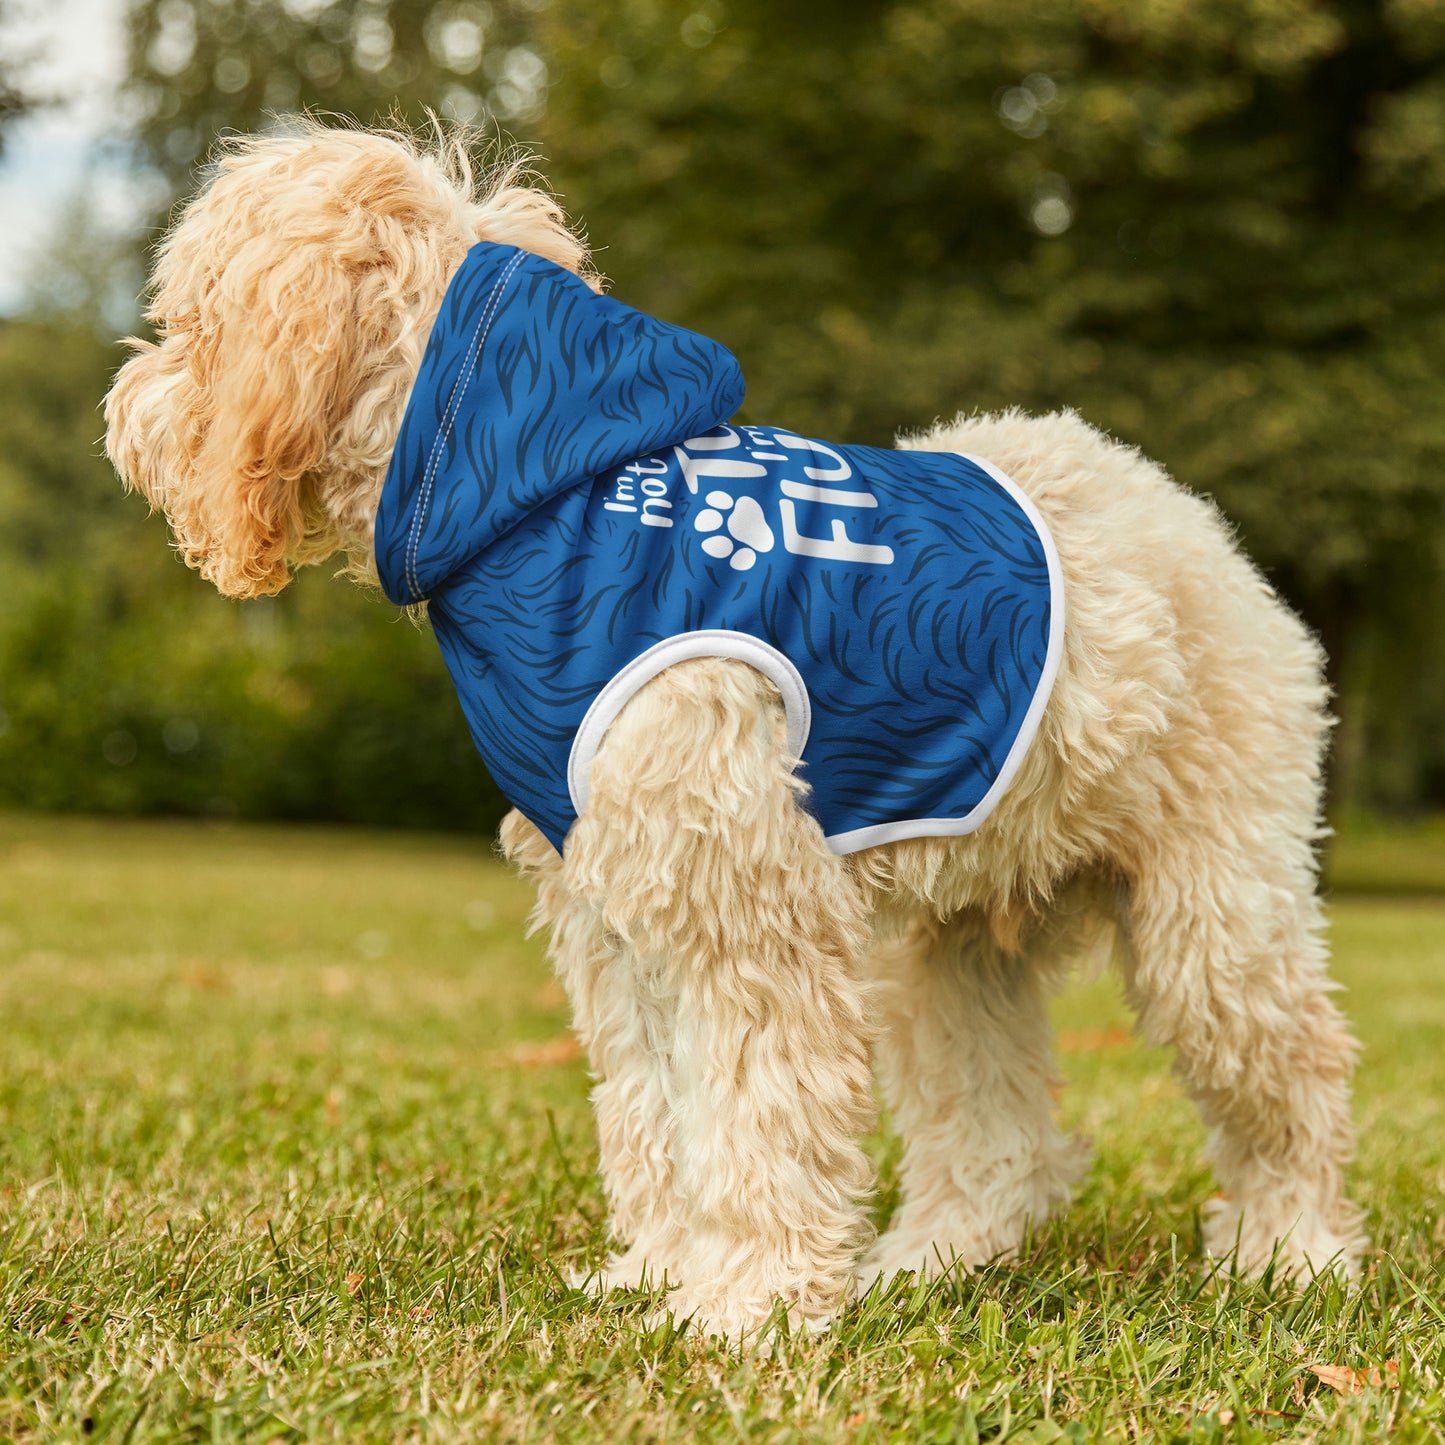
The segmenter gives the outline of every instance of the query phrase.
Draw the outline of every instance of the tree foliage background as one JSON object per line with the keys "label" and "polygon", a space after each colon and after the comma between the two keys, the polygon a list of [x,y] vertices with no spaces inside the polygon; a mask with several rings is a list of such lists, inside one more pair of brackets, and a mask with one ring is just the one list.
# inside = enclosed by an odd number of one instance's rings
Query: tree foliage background
{"label": "tree foliage background", "polygon": [[[1325,638],[1337,691],[1336,802],[1393,809],[1445,804],[1445,655],[1435,622],[1445,596],[1445,0],[812,0],[138,0],[127,89],[136,159],[174,197],[190,191],[214,137],[298,108],[423,124],[426,107],[532,146],[618,294],[634,305],[717,336],[739,355],[749,379],[748,415],[820,434],[875,444],[960,409],[1071,406],[1216,498],[1277,586]],[[474,826],[501,807],[470,751],[429,638],[327,577],[308,577],[272,604],[225,604],[183,571],[98,458],[96,405],[119,354],[95,333],[93,299],[40,307],[0,328],[0,557],[18,576],[0,632],[0,799],[41,806],[224,811]]]}

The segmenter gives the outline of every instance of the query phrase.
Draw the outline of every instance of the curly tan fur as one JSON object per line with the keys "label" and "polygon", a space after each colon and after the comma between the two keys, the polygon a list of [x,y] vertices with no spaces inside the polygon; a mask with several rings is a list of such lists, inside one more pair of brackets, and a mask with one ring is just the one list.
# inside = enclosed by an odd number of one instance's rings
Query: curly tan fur
{"label": "curly tan fur", "polygon": [[[1180,1073],[1213,1130],[1212,1157],[1227,1198],[1210,1216],[1205,1243],[1249,1271],[1353,1269],[1364,1241],[1341,1182],[1351,1145],[1347,1087],[1355,1047],[1331,998],[1314,873],[1327,703],[1317,646],[1237,550],[1214,509],[1068,412],[1034,419],[1012,412],[951,421],[901,445],[984,455],[1016,481],[1048,522],[1061,559],[1068,614],[1063,662],[1036,741],[989,822],[969,837],[904,841],[845,859],[832,856],[806,810],[773,685],[744,664],[716,659],[679,663],[636,694],[596,755],[588,804],[561,856],[517,813],[503,824],[504,851],[539,883],[538,911],[593,1069],[603,1177],[619,1252],[593,1277],[596,1285],[666,1282],[672,1312],[734,1340],[758,1332],[779,1300],[801,1326],[822,1326],[862,1281],[1007,1257],[1034,1221],[1066,1199],[1085,1157],[1053,1122],[1047,991],[1118,923],[1125,980],[1146,1038],[1175,1048]],[[515,170],[479,191],[457,148],[429,151],[406,138],[304,126],[297,133],[233,142],[160,251],[151,313],[160,335],[122,368],[107,404],[109,451],[123,477],[167,513],[185,559],[233,596],[277,590],[296,566],[341,552],[358,579],[374,579],[370,527],[406,397],[446,284],[475,237],[512,241],[580,271],[587,259],[550,198],[519,184]],[[889,1230],[869,1246],[870,1171],[859,1141],[874,1122],[868,1058],[875,1048],[891,1113],[905,1136],[901,1207]]]}
{"label": "curly tan fur", "polygon": [[343,552],[357,580],[374,581],[371,530],[379,488],[428,335],[452,275],[476,239],[517,244],[586,275],[586,250],[550,196],[520,183],[527,167],[517,160],[481,188],[475,184],[463,136],[428,151],[406,134],[380,135],[299,121],[285,134],[236,138],[221,144],[211,182],[184,208],[156,256],[148,315],[159,341],[130,340],[137,354],[122,368],[106,401],[107,450],[122,478],[168,516],[182,557],[227,596],[251,597],[281,590],[295,568]]}

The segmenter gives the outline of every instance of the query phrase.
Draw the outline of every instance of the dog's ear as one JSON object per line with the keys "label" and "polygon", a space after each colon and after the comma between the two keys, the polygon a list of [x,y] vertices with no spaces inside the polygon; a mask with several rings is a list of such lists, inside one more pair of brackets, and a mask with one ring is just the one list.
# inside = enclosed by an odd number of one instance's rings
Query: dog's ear
{"label": "dog's ear", "polygon": [[518,159],[478,195],[460,138],[426,154],[406,138],[302,123],[291,132],[237,139],[221,146],[213,179],[187,206],[158,254],[149,316],[159,329],[159,344],[138,343],[107,398],[107,450],[125,481],[166,512],[183,558],[229,596],[249,597],[281,590],[293,567],[344,550],[354,559],[370,553],[370,520],[405,403],[446,285],[475,239],[511,242],[557,262],[597,286],[586,265],[586,250],[550,196],[525,184],[525,163]]}
{"label": "dog's ear", "polygon": [[277,592],[291,579],[287,559],[300,559],[308,530],[303,498],[307,477],[321,466],[354,389],[347,381],[365,350],[355,276],[323,245],[277,246],[275,255],[252,266],[232,264],[223,284],[202,309],[214,312],[191,340],[188,363],[199,390],[213,401],[193,459],[195,485],[206,500],[206,529],[190,561],[226,595],[245,597]]}
{"label": "dog's ear", "polygon": [[458,202],[419,182],[419,162],[395,143],[359,132],[328,132],[313,126],[297,138],[239,140],[223,153],[217,176],[189,205],[158,254],[149,316],[158,326],[159,344],[133,343],[138,353],[122,368],[107,400],[107,450],[123,478],[166,513],[183,559],[227,595],[246,598],[280,591],[295,565],[322,559],[355,539],[337,537],[334,515],[342,489],[384,467],[395,420],[424,338],[424,309],[466,247],[446,226]]}
{"label": "dog's ear", "polygon": [[226,595],[243,598],[275,593],[290,581],[289,560],[304,560],[308,530],[304,495],[307,477],[322,463],[351,388],[345,379],[366,347],[356,309],[355,280],[344,275],[344,263],[320,247],[263,241],[271,255],[234,258],[223,274],[194,289],[200,301],[166,321],[160,344],[133,342],[138,352],[120,371],[106,401],[107,449],[120,475],[166,513],[184,559]]}
{"label": "dog's ear", "polygon": [[166,346],[130,337],[126,343],[136,353],[121,367],[104,402],[107,455],[127,487],[141,492],[154,509],[170,512],[167,496],[188,465],[183,460],[184,434],[196,425],[193,402],[195,389],[188,373],[183,344],[174,342]]}

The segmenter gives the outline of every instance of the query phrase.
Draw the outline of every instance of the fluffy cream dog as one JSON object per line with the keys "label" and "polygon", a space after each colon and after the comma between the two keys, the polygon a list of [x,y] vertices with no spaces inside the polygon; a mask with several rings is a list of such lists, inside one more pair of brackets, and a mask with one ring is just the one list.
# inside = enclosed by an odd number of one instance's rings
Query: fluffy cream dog
{"label": "fluffy cream dog", "polygon": [[[1212,1160],[1226,1198],[1208,1218],[1206,1246],[1257,1273],[1277,1254],[1287,1270],[1353,1269],[1364,1240],[1341,1183],[1351,1148],[1348,1084],[1355,1048],[1331,997],[1315,882],[1326,699],[1317,645],[1238,551],[1215,509],[1071,414],[957,418],[900,445],[986,457],[1029,497],[1057,543],[1068,616],[1062,661],[1036,738],[987,824],[965,837],[912,839],[837,857],[804,807],[776,686],[746,663],[721,657],[680,662],[649,681],[616,718],[594,759],[587,805],[561,855],[516,811],[503,824],[505,853],[539,883],[539,909],[594,1074],[602,1169],[618,1252],[594,1278],[603,1287],[666,1279],[675,1316],[734,1339],[759,1329],[781,1298],[797,1323],[821,1327],[863,1280],[981,1263],[1016,1249],[1027,1227],[1066,1200],[1085,1158],[1053,1121],[1047,993],[1104,920],[1118,920],[1126,987],[1147,1040],[1168,1046],[1212,1133]],[[513,243],[587,277],[586,252],[551,200],[510,173],[477,188],[458,145],[428,151],[402,137],[312,126],[230,144],[159,250],[150,313],[159,341],[137,343],[107,399],[108,451],[122,477],[168,516],[184,559],[231,597],[278,592],[296,567],[342,553],[354,578],[374,581],[373,522],[404,409],[446,287],[476,239]],[[870,1057],[876,1049],[888,1107],[906,1142],[898,1216],[875,1241],[866,1215],[872,1172],[860,1142],[876,1122]]]}

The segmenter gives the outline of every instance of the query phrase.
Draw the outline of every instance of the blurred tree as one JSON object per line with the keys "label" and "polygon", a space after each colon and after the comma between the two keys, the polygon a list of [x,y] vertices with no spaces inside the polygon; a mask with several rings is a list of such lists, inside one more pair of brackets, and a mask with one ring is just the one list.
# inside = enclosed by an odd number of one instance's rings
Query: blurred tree
{"label": "blurred tree", "polygon": [[23,318],[0,324],[0,393],[5,397],[3,445],[0,449],[0,555],[40,570],[55,568],[71,557],[94,557],[106,547],[105,539],[129,514],[109,466],[96,445],[102,426],[97,404],[109,383],[114,349],[98,340],[88,326]]}
{"label": "blurred tree", "polygon": [[470,744],[460,711],[431,639],[370,598],[313,572],[275,603],[229,603],[183,566],[167,545],[164,523],[124,496],[98,443],[103,424],[98,407],[116,357],[82,311],[0,322],[0,562],[6,590],[0,617],[0,805],[136,813],[160,811],[490,829],[505,807]]}
{"label": "blurred tree", "polygon": [[525,125],[540,113],[546,96],[547,67],[528,42],[530,13],[544,0],[304,0],[141,0],[131,8],[129,91],[139,110],[138,136],[147,159],[180,192],[189,188],[194,168],[219,133],[264,127],[274,116],[306,108],[378,125],[394,117],[413,125],[423,122],[427,107],[453,122],[476,125],[492,118]]}
{"label": "blurred tree", "polygon": [[[144,158],[181,194],[217,131],[265,126],[269,113],[305,105],[375,123],[394,113],[415,124],[429,105],[450,119],[507,125],[546,149],[550,179],[589,225],[600,263],[626,301],[715,334],[739,353],[750,381],[749,413],[822,434],[875,443],[960,408],[1073,406],[1218,498],[1284,591],[1324,634],[1342,692],[1343,795],[1360,800],[1445,799],[1445,663],[1433,623],[1445,526],[1445,10],[1434,0],[996,0],[684,0],[137,0],[132,9],[130,94]],[[13,488],[38,485],[0,467],[0,513],[39,548],[97,558],[66,616],[13,608],[0,641],[68,637],[68,709],[109,719],[74,746],[119,758],[130,735],[142,760],[185,687],[209,677],[215,708],[204,735],[265,739],[252,773],[225,752],[236,807],[350,816],[367,806],[364,767],[348,783],[329,759],[378,753],[320,742],[356,720],[386,719],[387,777],[427,771],[404,736],[430,736],[439,666],[402,646],[385,610],[305,581],[268,609],[230,608],[182,573],[135,516],[91,546],[66,539],[110,515],[88,490],[115,486],[37,444],[24,472],[76,492],[75,507],[53,509]],[[15,346],[5,386],[32,364],[61,387],[99,387],[68,339],[0,335]],[[104,761],[117,806],[130,806],[177,771]],[[409,818],[450,816],[437,778],[412,790]],[[47,705],[32,689],[17,736],[35,738]],[[147,682],[84,692],[109,667]],[[455,731],[426,757],[451,756]],[[143,660],[171,652],[170,672]]]}
{"label": "blurred tree", "polygon": [[[6,131],[13,122],[33,106],[35,100],[22,85],[21,74],[23,60],[7,45],[0,53],[0,156],[4,153]],[[13,0],[0,0],[0,35],[13,20],[15,11]]]}
{"label": "blurred tree", "polygon": [[[80,213],[70,218],[32,292],[28,317],[0,327],[0,391],[13,403],[0,418],[0,563],[11,592],[0,625],[0,804],[136,812],[160,810],[486,829],[505,807],[475,754],[433,642],[376,601],[312,573],[276,601],[234,605],[187,572],[165,545],[164,525],[123,494],[99,448],[99,403],[119,356],[93,334],[125,261],[111,254],[105,234]],[[312,0],[145,0],[131,9],[129,94],[142,158],[172,198],[193,186],[195,168],[220,131],[266,126],[273,112],[308,106],[379,123],[394,115],[418,125],[428,103],[455,121],[532,115],[541,104],[546,74],[534,52],[498,38],[524,36],[521,22],[485,3],[316,3]]]}
{"label": "blurred tree", "polygon": [[[538,43],[554,81],[542,128],[554,180],[586,217],[602,264],[627,299],[711,331],[738,351],[750,380],[750,413],[874,443],[960,408],[1074,406],[1220,500],[1257,557],[1324,636],[1344,698],[1344,794],[1369,791],[1363,677],[1374,678],[1380,718],[1396,717],[1405,698],[1386,696],[1386,672],[1405,679],[1442,666],[1432,618],[1407,607],[1438,574],[1445,526],[1445,10],[1434,0],[1041,0],[1023,6],[956,0],[774,6],[759,0],[700,0],[684,8],[621,0],[605,9],[557,3],[538,17]],[[1390,669],[1370,660],[1381,645],[1391,650]],[[1383,641],[1375,618],[1396,619]]]}

